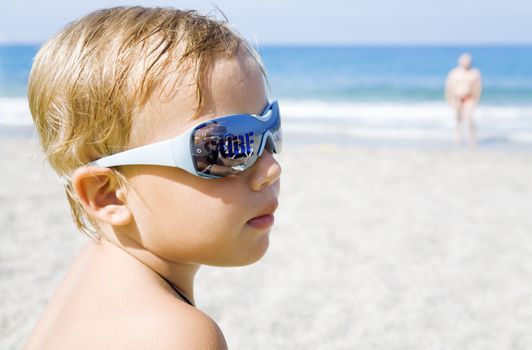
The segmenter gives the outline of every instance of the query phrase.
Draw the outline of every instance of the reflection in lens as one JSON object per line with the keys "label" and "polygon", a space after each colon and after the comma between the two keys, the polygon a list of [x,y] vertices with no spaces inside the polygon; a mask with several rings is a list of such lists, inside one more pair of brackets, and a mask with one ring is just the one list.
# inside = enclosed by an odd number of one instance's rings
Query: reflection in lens
{"label": "reflection in lens", "polygon": [[222,177],[238,173],[250,167],[256,157],[255,147],[258,147],[260,138],[254,132],[250,132],[235,134],[227,132],[227,128],[215,123],[210,123],[200,127],[193,133],[194,146],[193,144],[194,165],[197,171],[205,175]]}
{"label": "reflection in lens", "polygon": [[[274,112],[273,118],[258,121],[256,117],[248,115],[236,115],[218,118],[200,125],[192,132],[191,147],[193,165],[198,173],[207,177],[222,177],[238,173],[245,170],[253,165],[257,159],[259,153],[262,153],[261,147],[268,147],[268,150],[277,153],[281,152],[282,143],[281,122],[278,107],[275,103],[270,106]],[[263,139],[266,133],[268,139]],[[268,144],[260,144],[264,142]]]}

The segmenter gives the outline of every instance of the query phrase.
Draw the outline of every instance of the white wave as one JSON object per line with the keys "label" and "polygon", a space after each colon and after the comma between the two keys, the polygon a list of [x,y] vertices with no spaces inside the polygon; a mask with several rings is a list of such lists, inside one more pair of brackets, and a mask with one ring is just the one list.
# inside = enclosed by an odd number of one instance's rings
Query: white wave
{"label": "white wave", "polygon": [[[335,137],[350,137],[358,139],[387,140],[415,140],[425,142],[452,142],[455,136],[455,119],[454,112],[444,103],[364,103],[342,102],[308,101],[280,101],[283,118],[283,130],[288,133]],[[477,109],[475,116],[480,140],[498,140],[497,142],[532,145],[532,106],[481,106]]]}
{"label": "white wave", "polygon": [[[283,116],[283,129],[288,133],[324,135],[340,135],[360,138],[383,139],[399,139],[436,140],[444,141],[453,139],[455,122],[453,113],[449,107],[443,103],[379,103],[333,102],[314,100],[303,101],[283,100],[280,103]],[[480,136],[484,136],[508,140],[510,142],[532,144],[532,106],[485,106],[481,105],[475,113]],[[32,126],[32,121],[26,97],[10,98],[2,97],[0,101],[0,126]]]}
{"label": "white wave", "polygon": [[[445,123],[454,122],[454,112],[444,103],[383,103],[351,102],[330,102],[314,100],[301,101],[284,100],[280,102],[283,119],[305,119],[328,118],[372,121],[382,123],[399,120],[416,122],[425,121],[441,121]],[[532,106],[485,106],[481,105],[477,108],[475,116],[479,120],[532,120]]]}
{"label": "white wave", "polygon": [[8,98],[2,97],[4,98],[0,98],[0,126],[29,126],[33,125],[33,123],[30,112],[28,102],[26,97]]}
{"label": "white wave", "polygon": [[[455,132],[452,128],[428,130],[424,128],[417,128],[413,127],[407,128],[386,128],[351,126],[336,125],[323,123],[315,124],[306,124],[292,123],[288,121],[283,124],[283,131],[288,135],[293,134],[316,135],[318,138],[323,136],[350,137],[358,139],[389,140],[410,140],[434,142],[435,141],[448,142],[452,142],[455,136]],[[480,130],[479,134],[480,140],[498,139],[505,140],[505,142],[532,145],[532,130],[528,131],[513,131],[504,133],[487,130]]]}
{"label": "white wave", "polygon": [[444,141],[451,140],[453,134],[446,130],[430,130],[415,128],[396,129],[390,128],[352,127],[348,127],[341,125],[334,125],[321,123],[317,125],[304,125],[287,122],[283,124],[283,131],[289,134],[292,133],[314,135],[328,135],[347,136],[359,138],[384,139],[399,139],[404,140],[408,139],[427,140],[437,140]]}

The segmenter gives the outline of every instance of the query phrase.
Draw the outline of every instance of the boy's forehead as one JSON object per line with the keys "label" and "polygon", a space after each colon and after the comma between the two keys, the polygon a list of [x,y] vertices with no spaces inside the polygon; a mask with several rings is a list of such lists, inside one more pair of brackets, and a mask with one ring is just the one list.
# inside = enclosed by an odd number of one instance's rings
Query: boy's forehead
{"label": "boy's forehead", "polygon": [[230,60],[219,60],[214,63],[209,82],[206,87],[206,102],[203,115],[213,117],[221,115],[240,113],[260,113],[264,107],[267,100],[263,74],[261,69],[257,62],[248,54],[241,54]]}
{"label": "boy's forehead", "polygon": [[174,80],[167,86],[172,86],[173,90],[162,94],[154,93],[135,119],[128,147],[135,147],[173,137],[183,132],[202,121],[225,115],[241,113],[260,113],[266,104],[267,100],[264,77],[261,68],[255,59],[246,53],[241,53],[234,57],[229,59],[218,58],[207,71],[201,85],[203,97],[202,108],[197,112],[196,77],[192,69],[173,73],[167,77]]}

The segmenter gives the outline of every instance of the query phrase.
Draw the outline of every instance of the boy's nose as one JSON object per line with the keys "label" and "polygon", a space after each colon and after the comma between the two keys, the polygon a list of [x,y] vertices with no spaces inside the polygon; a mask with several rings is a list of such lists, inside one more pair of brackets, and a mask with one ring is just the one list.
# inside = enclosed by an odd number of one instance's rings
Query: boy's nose
{"label": "boy's nose", "polygon": [[252,168],[252,175],[250,181],[250,186],[253,191],[259,191],[266,187],[271,185],[275,183],[280,177],[282,170],[280,165],[274,157],[270,150],[265,149],[262,154],[255,163]]}

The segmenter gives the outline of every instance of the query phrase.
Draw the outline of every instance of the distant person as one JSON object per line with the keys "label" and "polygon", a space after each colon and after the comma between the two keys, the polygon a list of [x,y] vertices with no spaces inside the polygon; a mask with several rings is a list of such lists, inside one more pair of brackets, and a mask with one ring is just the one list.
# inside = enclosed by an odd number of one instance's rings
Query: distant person
{"label": "distant person", "polygon": [[[457,125],[457,140],[462,145],[467,137],[467,143],[471,146],[475,146],[477,141],[476,128],[474,120],[474,111],[479,101],[482,89],[481,74],[479,70],[472,67],[472,58],[470,54],[463,54],[459,57],[458,66],[450,71],[447,77],[445,95],[447,103],[456,111]],[[467,124],[469,133],[466,133],[464,124]]]}

